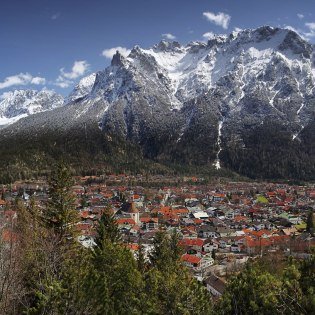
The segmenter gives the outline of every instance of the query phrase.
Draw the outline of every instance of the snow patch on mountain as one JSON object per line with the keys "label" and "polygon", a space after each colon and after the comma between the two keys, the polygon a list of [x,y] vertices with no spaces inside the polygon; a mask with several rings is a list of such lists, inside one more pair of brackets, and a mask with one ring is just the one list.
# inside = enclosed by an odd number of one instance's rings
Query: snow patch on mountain
{"label": "snow patch on mountain", "polygon": [[81,99],[88,95],[92,90],[94,83],[95,83],[96,73],[93,73],[81,79],[70,94],[66,97],[65,102],[65,104],[71,103]]}
{"label": "snow patch on mountain", "polygon": [[55,92],[50,90],[45,89],[40,91],[32,90],[17,90],[4,93],[1,98],[0,105],[0,125],[6,125],[14,123],[20,119],[31,115],[45,111],[52,110],[63,105],[63,97]]}

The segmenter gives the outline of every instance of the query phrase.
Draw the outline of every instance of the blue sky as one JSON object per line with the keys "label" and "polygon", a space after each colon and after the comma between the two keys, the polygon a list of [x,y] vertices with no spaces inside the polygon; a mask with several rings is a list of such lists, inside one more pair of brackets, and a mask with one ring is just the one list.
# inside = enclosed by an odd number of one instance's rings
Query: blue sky
{"label": "blue sky", "polygon": [[315,42],[315,1],[311,0],[123,0],[116,1],[106,0],[2,0],[0,6],[0,95],[10,90],[30,88],[36,89],[49,88],[66,95],[80,78],[88,74],[105,68],[110,63],[110,56],[115,47],[120,47],[126,52],[135,45],[150,47],[164,38],[175,39],[184,44],[193,40],[206,40],[206,33],[228,33],[237,28],[254,28],[262,25],[281,26],[291,26],[311,42]]}

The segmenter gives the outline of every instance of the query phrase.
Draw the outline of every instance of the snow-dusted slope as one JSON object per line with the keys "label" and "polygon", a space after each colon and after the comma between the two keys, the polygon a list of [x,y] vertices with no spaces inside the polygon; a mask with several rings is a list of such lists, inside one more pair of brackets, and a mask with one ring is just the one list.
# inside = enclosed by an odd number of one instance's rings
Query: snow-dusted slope
{"label": "snow-dusted slope", "polygon": [[17,121],[22,118],[41,112],[54,109],[61,106],[63,103],[63,97],[53,91],[49,90],[35,91],[37,90],[17,90],[13,91],[4,93],[0,101],[0,125],[6,125],[11,124]]}
{"label": "snow-dusted slope", "polygon": [[[240,91],[239,99],[241,98],[245,87],[252,86],[253,82],[257,83],[257,79],[264,74],[273,63],[281,63],[291,71],[297,81],[301,83],[302,93],[311,94],[314,83],[310,59],[311,45],[305,42],[295,33],[286,29],[276,29],[269,27],[263,27],[255,30],[247,30],[239,32],[234,32],[229,36],[214,36],[207,44],[200,42],[192,42],[185,46],[181,46],[178,42],[171,42],[163,41],[149,49],[134,48],[128,57],[126,63],[128,67],[135,66],[139,72],[146,73],[149,68],[153,74],[150,79],[155,81],[164,75],[165,84],[180,103],[209,91],[216,86],[222,78],[233,73],[238,76]],[[273,82],[265,80],[268,89],[273,89]],[[234,101],[239,101],[236,95]]]}
{"label": "snow-dusted slope", "polygon": [[171,42],[163,41],[149,49],[143,49],[138,46],[134,47],[126,59],[118,53],[114,56],[111,65],[104,70],[91,75],[81,80],[66,100],[71,102],[102,100],[109,105],[123,99],[132,100],[136,94],[144,97],[150,107],[154,107],[161,103],[166,104],[170,111],[182,109],[185,103],[197,97],[207,94],[216,95],[224,93],[221,99],[221,103],[229,113],[240,113],[244,108],[244,103],[249,96],[258,93],[263,95],[265,103],[269,110],[281,116],[295,113],[295,121],[302,121],[308,118],[309,106],[302,99],[314,97],[314,86],[313,51],[312,46],[291,30],[275,28],[266,26],[257,29],[234,32],[228,36],[217,35],[206,43],[200,42],[192,42],[184,47],[177,42]]}
{"label": "snow-dusted slope", "polygon": [[65,103],[69,103],[77,101],[83,98],[88,95],[91,91],[93,87],[95,81],[96,75],[96,73],[93,73],[88,76],[81,79],[74,89],[65,100]]}
{"label": "snow-dusted slope", "polygon": [[[283,130],[279,135],[289,142],[277,144],[281,149],[293,146],[297,157],[299,150],[296,146],[307,147],[303,159],[313,152],[308,143],[314,123],[315,103],[315,83],[314,54],[312,45],[290,30],[265,26],[257,29],[234,32],[228,36],[217,35],[207,42],[193,42],[184,46],[176,42],[163,41],[146,50],[136,45],[126,58],[116,52],[109,67],[81,80],[66,100],[63,107],[22,120],[2,130],[7,138],[17,133],[32,132],[41,135],[44,129],[67,132],[76,128],[85,128],[86,124],[98,127],[106,134],[128,140],[139,146],[144,156],[155,159],[178,160],[190,163],[194,162],[212,165],[217,169],[228,166],[238,170],[246,169],[250,155],[258,155],[254,161],[258,166],[260,157],[269,161],[275,154],[268,145],[275,140],[270,138],[278,135],[277,130]],[[263,139],[266,134],[266,144],[257,143],[256,134]],[[294,166],[282,166],[285,160],[280,157],[278,163],[283,169]],[[298,157],[294,167],[301,173]],[[270,132],[274,127],[276,130],[271,137]]]}

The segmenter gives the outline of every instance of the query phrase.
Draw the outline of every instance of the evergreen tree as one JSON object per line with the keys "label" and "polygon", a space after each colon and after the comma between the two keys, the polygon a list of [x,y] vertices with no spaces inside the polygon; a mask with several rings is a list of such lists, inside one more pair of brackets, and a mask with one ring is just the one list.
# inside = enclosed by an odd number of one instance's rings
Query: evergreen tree
{"label": "evergreen tree", "polygon": [[150,262],[152,267],[154,267],[158,269],[159,270],[163,270],[174,267],[173,260],[173,254],[170,249],[170,240],[168,236],[165,232],[161,231],[158,231],[155,235],[153,242],[153,249],[150,254],[149,257]]}
{"label": "evergreen tree", "polygon": [[230,281],[217,308],[218,314],[222,314],[226,315],[231,314],[277,314],[279,301],[277,295],[280,291],[281,283],[276,277],[267,272],[263,272],[256,267],[248,265],[240,274],[233,277]]}
{"label": "evergreen tree", "polygon": [[79,220],[78,215],[75,209],[75,198],[71,191],[71,187],[74,183],[72,179],[70,171],[68,167],[62,162],[57,164],[52,172],[49,182],[49,199],[48,203],[47,208],[44,214],[44,218],[48,227],[53,229],[56,235],[59,235],[60,239],[65,236],[69,237],[73,237],[75,233],[75,223]]}
{"label": "evergreen tree", "polygon": [[92,262],[93,268],[91,275],[92,280],[88,289],[88,294],[94,305],[95,309],[95,314],[138,314],[140,310],[141,299],[141,295],[143,291],[143,284],[141,275],[137,268],[136,262],[130,251],[121,243],[121,239],[116,221],[109,211],[105,211],[99,222],[98,231],[98,235],[96,239],[96,246],[93,252]]}
{"label": "evergreen tree", "polygon": [[175,228],[172,232],[170,241],[171,259],[174,262],[178,262],[180,259],[182,252],[182,250],[179,245],[179,235],[176,230]]}
{"label": "evergreen tree", "polygon": [[68,262],[72,260],[77,254],[79,247],[76,237],[77,233],[76,228],[76,224],[78,217],[75,207],[75,199],[71,191],[71,187],[73,184],[72,178],[69,170],[65,164],[58,163],[52,173],[49,182],[49,200],[46,208],[42,213],[38,211],[34,205],[30,204],[29,211],[34,215],[28,224],[34,228],[34,240],[30,241],[30,245],[27,257],[27,263],[33,271],[32,279],[30,281],[30,287],[32,284],[32,292],[27,309],[27,314],[61,314],[59,310],[64,300],[63,296],[66,291],[66,284],[64,275],[70,272],[69,266]]}
{"label": "evergreen tree", "polygon": [[311,257],[302,261],[299,266],[300,276],[299,282],[300,282],[301,289],[303,293],[303,306],[307,313],[308,314],[314,314],[315,312],[315,253],[313,250]]}
{"label": "evergreen tree", "polygon": [[181,264],[180,257],[181,250],[178,247],[178,236],[175,231],[170,237],[164,232],[161,231],[156,234],[153,244],[154,247],[150,256],[151,267],[145,276],[146,292],[150,292],[148,299],[148,304],[159,314],[209,314],[211,310],[210,296],[204,287],[196,281],[185,267]]}
{"label": "evergreen tree", "polygon": [[211,256],[215,261],[216,258],[216,253],[215,249],[212,249]]}
{"label": "evergreen tree", "polygon": [[103,213],[101,216],[100,220],[98,222],[97,232],[97,236],[95,240],[96,243],[99,248],[102,248],[103,244],[105,241],[113,243],[119,243],[121,240],[121,235],[115,218],[113,214],[112,215],[109,208],[107,208]]}
{"label": "evergreen tree", "polygon": [[303,293],[300,284],[301,273],[300,272],[297,265],[291,261],[290,261],[288,265],[285,269],[281,279],[282,281],[282,285],[279,291],[278,296],[279,301],[278,306],[278,313],[287,314],[306,314],[306,310],[304,309],[303,302]]}
{"label": "evergreen tree", "polygon": [[147,263],[145,257],[144,248],[142,243],[140,239],[139,242],[139,247],[137,253],[137,267],[140,273],[143,274],[144,274],[147,268]]}
{"label": "evergreen tree", "polygon": [[314,225],[314,215],[313,210],[311,210],[308,215],[307,218],[307,222],[306,231],[312,234],[312,236],[315,232]]}

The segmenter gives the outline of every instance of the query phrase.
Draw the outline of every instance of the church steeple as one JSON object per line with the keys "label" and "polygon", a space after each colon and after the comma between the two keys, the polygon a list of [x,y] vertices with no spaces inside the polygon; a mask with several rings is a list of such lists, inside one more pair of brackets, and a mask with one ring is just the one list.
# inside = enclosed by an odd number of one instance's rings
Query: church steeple
{"label": "church steeple", "polygon": [[135,202],[131,202],[131,208],[130,213],[131,217],[136,223],[137,224],[141,223],[140,222],[140,214],[135,204]]}

